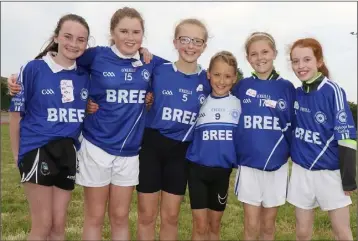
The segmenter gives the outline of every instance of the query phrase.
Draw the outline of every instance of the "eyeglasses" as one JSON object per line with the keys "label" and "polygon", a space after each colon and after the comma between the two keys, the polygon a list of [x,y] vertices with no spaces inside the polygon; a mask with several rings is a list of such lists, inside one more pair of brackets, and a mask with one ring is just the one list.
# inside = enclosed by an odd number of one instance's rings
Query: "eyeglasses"
{"label": "eyeglasses", "polygon": [[192,38],[185,36],[181,36],[177,38],[180,42],[182,44],[190,44],[192,42],[194,46],[196,46],[201,47],[205,42],[205,40],[198,38]]}

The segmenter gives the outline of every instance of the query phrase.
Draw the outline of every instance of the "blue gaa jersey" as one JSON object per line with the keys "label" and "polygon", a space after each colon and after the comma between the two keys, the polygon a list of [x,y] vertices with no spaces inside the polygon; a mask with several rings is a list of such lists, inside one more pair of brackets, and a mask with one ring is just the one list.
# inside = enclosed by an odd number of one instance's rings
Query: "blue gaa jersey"
{"label": "blue gaa jersey", "polygon": [[178,71],[174,63],[166,63],[155,69],[153,76],[152,89],[154,97],[154,101],[147,115],[146,127],[158,130],[163,135],[171,139],[179,141],[192,141],[192,129],[194,126],[201,105],[211,91],[211,88],[208,81],[206,71],[200,69],[197,73],[188,75]]}
{"label": "blue gaa jersey", "polygon": [[110,154],[120,156],[134,156],[138,154],[141,144],[145,122],[145,98],[151,79],[152,72],[155,66],[162,64],[165,60],[155,56],[149,64],[145,64],[138,53],[132,58],[127,58],[120,53],[114,44],[112,47],[97,47],[87,50],[82,57],[78,60],[78,64],[84,66],[89,69],[91,74],[90,91],[90,98],[99,105],[99,108],[94,114],[88,115],[84,121],[83,136],[92,143]]}
{"label": "blue gaa jersey", "polygon": [[42,146],[53,140],[64,138],[73,138],[77,147],[79,145],[78,141],[86,108],[88,94],[89,80],[89,76],[88,72],[75,65],[67,70],[55,63],[49,53],[40,60],[34,60],[29,62],[21,68],[18,79],[18,83],[22,86],[22,91],[12,98],[10,108],[10,112],[21,112],[19,153],[19,163],[26,153]]}
{"label": "blue gaa jersey", "polygon": [[334,82],[325,77],[316,90],[306,94],[300,86],[296,91],[297,96],[297,100],[294,105],[296,113],[296,119],[297,125],[295,130],[291,153],[292,160],[299,165],[310,170],[335,170],[339,169],[338,147],[338,140],[351,139],[356,139],[356,131],[352,114],[348,105],[345,92]]}
{"label": "blue gaa jersey", "polygon": [[186,157],[191,161],[204,166],[227,168],[237,167],[237,157],[234,140],[237,136],[236,132],[238,128],[239,118],[241,113],[240,100],[231,94],[224,97],[216,97],[209,95],[201,108],[195,127],[193,140],[188,149]]}
{"label": "blue gaa jersey", "polygon": [[273,171],[278,169],[287,162],[290,154],[290,147],[292,135],[292,130],[291,123],[294,117],[294,111],[293,106],[295,93],[295,89],[292,83],[278,76],[276,78],[268,80],[261,80],[254,76],[239,81],[233,90],[233,94],[240,99],[242,111],[240,118],[238,141],[237,149],[239,158],[239,165],[246,166],[266,171]]}

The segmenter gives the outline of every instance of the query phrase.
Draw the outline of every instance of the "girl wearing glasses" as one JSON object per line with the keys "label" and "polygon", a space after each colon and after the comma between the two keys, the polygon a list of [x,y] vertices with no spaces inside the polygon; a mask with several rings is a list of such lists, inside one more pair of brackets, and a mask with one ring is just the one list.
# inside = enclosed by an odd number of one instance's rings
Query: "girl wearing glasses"
{"label": "girl wearing glasses", "polygon": [[192,138],[191,131],[194,126],[201,105],[211,90],[206,75],[206,71],[201,69],[197,61],[205,49],[208,36],[207,30],[203,23],[195,19],[187,19],[180,22],[175,29],[174,47],[178,50],[179,58],[176,62],[164,64],[156,68],[153,73],[153,83],[152,88],[154,100],[146,118],[146,124],[140,156],[140,169],[138,190],[138,239],[146,240],[155,238],[155,227],[158,210],[159,196],[161,200],[160,213],[161,217],[160,240],[177,240],[180,205],[186,190],[188,170],[186,158],[186,152]]}

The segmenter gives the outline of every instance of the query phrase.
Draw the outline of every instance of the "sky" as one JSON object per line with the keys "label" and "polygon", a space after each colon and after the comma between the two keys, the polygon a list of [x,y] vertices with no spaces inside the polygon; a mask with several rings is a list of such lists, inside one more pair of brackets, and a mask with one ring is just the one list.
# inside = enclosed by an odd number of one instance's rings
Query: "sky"
{"label": "sky", "polygon": [[107,46],[109,42],[109,24],[112,14],[118,9],[126,6],[136,8],[142,15],[145,20],[145,35],[143,44],[151,53],[172,61],[176,61],[178,57],[172,42],[176,24],[186,18],[197,18],[205,23],[209,31],[208,46],[198,61],[203,67],[207,68],[211,57],[218,51],[226,50],[231,52],[236,56],[239,66],[243,71],[244,76],[250,76],[253,70],[246,60],[244,45],[246,39],[253,31],[265,31],[274,36],[278,50],[278,55],[275,61],[275,67],[282,77],[290,80],[296,86],[300,86],[300,82],[294,74],[290,66],[288,51],[291,44],[299,38],[311,37],[315,38],[323,45],[324,59],[331,73],[331,79],[338,83],[346,92],[348,101],[357,102],[357,36],[351,35],[352,31],[357,33],[357,2],[351,2],[102,2],[1,2],[1,76],[7,77],[12,73],[17,73],[22,65],[36,56],[44,46],[54,30],[60,17],[69,13],[73,13],[83,16],[89,24],[92,37],[90,41],[91,46]]}

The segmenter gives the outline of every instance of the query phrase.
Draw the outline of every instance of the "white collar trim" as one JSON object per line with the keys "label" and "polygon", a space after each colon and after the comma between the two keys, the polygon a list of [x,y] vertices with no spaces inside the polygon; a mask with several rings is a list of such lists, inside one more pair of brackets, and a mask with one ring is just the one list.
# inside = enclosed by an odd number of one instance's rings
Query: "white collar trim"
{"label": "white collar trim", "polygon": [[140,55],[138,50],[135,55],[131,57],[126,56],[121,53],[116,46],[117,45],[112,45],[111,48],[112,51],[119,57],[123,59],[130,59],[134,58],[132,59],[140,60]]}
{"label": "white collar trim", "polygon": [[57,73],[63,70],[72,70],[77,69],[77,65],[76,62],[71,66],[66,68],[56,63],[53,58],[57,53],[53,52],[49,52],[42,58],[44,61],[49,67],[53,73]]}
{"label": "white collar trim", "polygon": [[[203,69],[202,69],[201,65],[198,64],[197,67],[196,71],[194,73],[188,74],[186,75],[193,75],[195,74],[200,75],[200,73],[201,73]],[[174,71],[177,72],[177,71],[182,72],[178,70],[174,62],[173,61],[172,66]]]}

